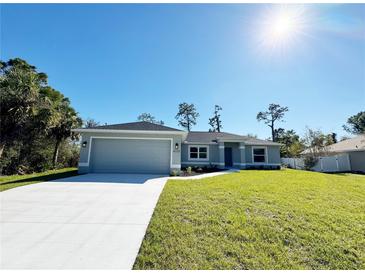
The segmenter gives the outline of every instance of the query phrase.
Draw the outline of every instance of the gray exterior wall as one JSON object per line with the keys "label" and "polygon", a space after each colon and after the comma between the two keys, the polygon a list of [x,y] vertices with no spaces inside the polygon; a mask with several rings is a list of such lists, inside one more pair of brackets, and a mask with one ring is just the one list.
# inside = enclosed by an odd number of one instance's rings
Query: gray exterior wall
{"label": "gray exterior wall", "polygon": [[[142,133],[82,133],[81,144],[85,141],[87,142],[86,148],[81,146],[80,154],[79,167],[79,172],[80,174],[84,173],[88,173],[90,171],[89,166],[86,166],[86,163],[88,163],[88,156],[91,143],[91,137],[118,137],[141,138],[172,138],[172,165],[180,167],[181,163],[181,147],[182,137],[181,135],[169,134]],[[179,148],[177,151],[175,148],[175,143],[179,143]],[[177,168],[175,169],[181,169]],[[176,168],[171,168],[174,169]]]}
{"label": "gray exterior wall", "polygon": [[[267,146],[259,145],[261,146],[244,145],[244,152],[242,152],[244,156],[244,161],[241,160],[241,154],[240,143],[236,142],[225,142],[223,147],[232,147],[232,154],[233,166],[237,168],[243,169],[249,166],[276,166],[281,165],[280,152],[280,146]],[[209,144],[209,160],[189,160],[189,144],[182,144],[181,159],[181,163],[182,167],[193,166],[202,166],[217,165],[225,160],[219,160],[219,144]],[[267,162],[261,164],[253,163],[252,158],[252,147],[265,147],[267,151]],[[196,145],[205,145],[203,144],[193,144]]]}
{"label": "gray exterior wall", "polygon": [[351,171],[360,172],[364,172],[365,174],[365,151],[360,151],[356,152],[348,152],[349,156],[350,156],[351,170]]}
{"label": "gray exterior wall", "polygon": [[255,147],[266,147],[267,151],[267,164],[281,164],[280,153],[280,147],[278,146],[261,146],[263,145],[258,146],[246,145],[245,148],[246,163],[253,163],[252,154],[252,148]]}
{"label": "gray exterior wall", "polygon": [[[199,159],[193,160],[189,160],[189,144],[182,144],[181,149],[181,165],[186,167],[187,166],[207,166],[211,164],[213,165],[219,162],[219,155],[218,144],[211,144],[206,146],[209,146],[209,159],[205,160]],[[197,145],[207,145],[205,144],[191,144],[192,146]]]}
{"label": "gray exterior wall", "polygon": [[236,166],[233,164],[237,163],[241,163],[241,159],[239,147],[239,143],[226,143],[228,142],[224,143],[224,147],[228,147],[232,148],[232,157],[233,165]]}
{"label": "gray exterior wall", "polygon": [[[88,157],[91,143],[91,137],[107,137],[140,138],[153,138],[157,139],[162,138],[167,138],[172,139],[172,158],[171,169],[180,169],[180,167],[195,166],[208,166],[212,165],[224,168],[224,153],[222,154],[223,149],[218,147],[223,146],[223,143],[217,144],[208,144],[209,150],[209,158],[206,160],[201,159],[189,160],[189,144],[182,144],[182,135],[174,134],[142,133],[82,133],[82,142],[86,141],[87,143],[86,147],[81,147],[79,166],[79,173],[87,173],[91,171],[91,161]],[[279,146],[268,146],[262,145],[256,147],[266,147],[267,151],[267,162],[260,164],[252,162],[252,145],[244,145],[243,143],[235,142],[225,142],[224,147],[232,147],[232,158],[234,167],[242,169],[254,166],[275,166],[280,165],[280,150]],[[179,143],[179,148],[175,150],[175,144]],[[207,145],[205,144],[190,144],[193,145]],[[93,156],[91,152],[89,156]]]}
{"label": "gray exterior wall", "polygon": [[281,164],[280,153],[280,147],[278,146],[268,146],[268,163],[273,164]]}

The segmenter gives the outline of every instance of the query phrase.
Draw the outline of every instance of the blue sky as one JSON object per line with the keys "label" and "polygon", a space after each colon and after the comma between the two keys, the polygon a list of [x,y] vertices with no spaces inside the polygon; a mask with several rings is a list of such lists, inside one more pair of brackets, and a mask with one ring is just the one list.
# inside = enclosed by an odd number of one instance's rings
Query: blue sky
{"label": "blue sky", "polygon": [[134,121],[141,112],[150,112],[158,119],[164,120],[166,125],[177,127],[175,116],[178,104],[184,101],[195,104],[200,114],[197,125],[192,130],[207,130],[209,117],[215,104],[221,105],[224,131],[242,134],[253,133],[262,138],[270,137],[269,127],[256,121],[256,114],[273,102],[288,106],[290,110],[279,127],[293,129],[302,134],[306,126],[345,135],[342,126],[349,116],[365,109],[365,5],[324,4],[320,5],[290,6],[290,9],[301,10],[289,38],[281,38],[274,43],[265,31],[272,23],[269,15],[276,12],[278,6],[272,5],[245,4],[223,5],[219,4],[207,5],[170,4],[166,5],[122,4],[76,4],[72,5],[41,4],[35,5],[11,4],[1,6],[1,60],[18,57],[23,58],[49,76],[49,84],[66,95],[83,118],[90,117],[107,124]]}

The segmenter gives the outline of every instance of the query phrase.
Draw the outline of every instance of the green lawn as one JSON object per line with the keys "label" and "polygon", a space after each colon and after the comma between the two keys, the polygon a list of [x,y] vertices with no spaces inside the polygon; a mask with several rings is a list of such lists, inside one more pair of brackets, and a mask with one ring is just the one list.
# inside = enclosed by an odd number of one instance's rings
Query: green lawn
{"label": "green lawn", "polygon": [[4,191],[13,188],[26,185],[31,184],[48,181],[62,178],[69,177],[77,175],[77,168],[63,168],[65,169],[52,170],[40,173],[35,173],[27,175],[18,175],[6,176],[0,177],[0,191]]}
{"label": "green lawn", "polygon": [[293,170],[280,171],[242,171],[238,173],[199,180],[189,180],[185,181],[169,180],[162,193],[135,263],[134,269],[365,269],[365,176],[344,174],[335,175]]}

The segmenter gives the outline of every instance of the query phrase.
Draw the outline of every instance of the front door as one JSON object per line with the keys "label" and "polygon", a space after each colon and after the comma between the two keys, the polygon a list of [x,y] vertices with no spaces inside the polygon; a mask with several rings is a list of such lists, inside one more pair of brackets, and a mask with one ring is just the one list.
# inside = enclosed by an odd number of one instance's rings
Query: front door
{"label": "front door", "polygon": [[232,159],[232,148],[230,147],[225,147],[225,166],[228,167],[232,167],[233,164]]}

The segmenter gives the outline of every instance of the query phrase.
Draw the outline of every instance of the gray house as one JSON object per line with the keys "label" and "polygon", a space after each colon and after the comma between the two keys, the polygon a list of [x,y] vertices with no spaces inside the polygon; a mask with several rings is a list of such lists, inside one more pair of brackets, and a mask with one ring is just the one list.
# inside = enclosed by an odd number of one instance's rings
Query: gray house
{"label": "gray house", "polygon": [[328,155],[346,155],[349,160],[350,171],[357,172],[365,173],[365,134],[361,134],[353,138],[344,140],[326,147],[325,154]]}
{"label": "gray house", "polygon": [[282,163],[291,168],[300,169],[305,169],[304,158],[307,155],[311,155],[317,157],[317,162],[311,169],[312,171],[325,172],[348,172],[365,173],[365,134],[361,134],[353,138],[344,140],[334,144],[324,147],[316,148],[316,147],[304,150],[301,154],[302,158],[282,158]]}
{"label": "gray house", "polygon": [[192,166],[215,166],[222,169],[232,167],[241,169],[252,168],[278,168],[280,164],[280,144],[239,135],[221,132],[187,132],[169,127],[146,122],[134,122],[122,124],[109,125],[78,129],[74,130],[82,135],[79,165],[79,173],[98,172],[135,173],[167,174],[174,170],[179,170],[183,167]]}

